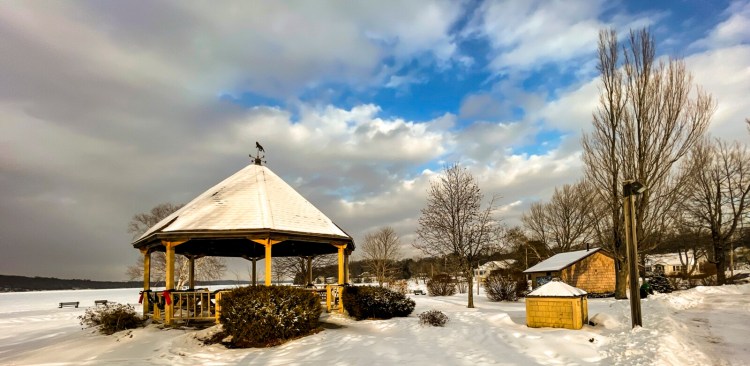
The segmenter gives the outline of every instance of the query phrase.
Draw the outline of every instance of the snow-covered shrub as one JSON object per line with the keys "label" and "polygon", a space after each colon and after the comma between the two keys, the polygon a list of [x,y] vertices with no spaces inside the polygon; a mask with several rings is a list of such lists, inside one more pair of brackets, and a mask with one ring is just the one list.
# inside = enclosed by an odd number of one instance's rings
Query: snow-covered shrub
{"label": "snow-covered shrub", "polygon": [[425,325],[439,326],[441,327],[445,325],[449,319],[447,315],[440,311],[436,310],[431,310],[426,312],[419,314],[420,324]]}
{"label": "snow-covered shrub", "polygon": [[415,302],[403,294],[385,288],[364,286],[348,286],[344,288],[342,300],[345,309],[349,315],[358,320],[367,319],[389,319],[393,317],[406,317],[414,310]]}
{"label": "snow-covered shrub", "polygon": [[122,330],[130,329],[139,327],[143,325],[144,321],[135,310],[133,306],[125,304],[110,303],[102,307],[88,308],[83,315],[78,317],[81,325],[89,327],[98,327],[99,332],[103,334],[109,335]]}
{"label": "snow-covered shrub", "polygon": [[393,291],[406,295],[408,291],[408,284],[406,280],[393,280],[388,283],[387,288]]}
{"label": "snow-covered shrub", "polygon": [[250,286],[236,289],[222,295],[220,302],[221,310],[220,319],[225,335],[231,336],[231,345],[235,347],[263,347],[276,345],[288,340],[316,332],[319,327],[319,320],[322,310],[319,297],[315,293],[298,288],[287,286]]}
{"label": "snow-covered shrub", "polygon": [[518,297],[517,293],[518,281],[508,276],[503,275],[503,273],[499,271],[492,271],[487,277],[485,281],[485,291],[489,300],[494,301],[517,301]]}
{"label": "snow-covered shrub", "polygon": [[434,276],[428,281],[426,285],[429,296],[450,296],[456,294],[456,289],[455,282],[449,275],[445,274],[439,274]]}

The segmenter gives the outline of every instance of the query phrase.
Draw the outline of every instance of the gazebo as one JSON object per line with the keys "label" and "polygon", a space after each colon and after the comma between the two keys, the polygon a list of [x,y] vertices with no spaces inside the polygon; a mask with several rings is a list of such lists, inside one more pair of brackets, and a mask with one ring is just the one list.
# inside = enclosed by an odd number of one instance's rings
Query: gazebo
{"label": "gazebo", "polygon": [[[337,296],[338,287],[348,282],[348,259],[355,246],[352,238],[325,215],[273,172],[262,164],[260,157],[256,157],[254,162],[209,189],[152,227],[131,244],[142,253],[144,260],[144,289],[143,304],[144,314],[148,314],[151,308],[149,302],[157,304],[153,308],[153,318],[162,319],[168,324],[173,320],[218,319],[221,293],[194,290],[194,260],[205,256],[240,257],[253,261],[253,284],[256,284],[255,271],[255,261],[261,258],[265,259],[265,286],[271,286],[272,257],[306,256],[309,262],[313,256],[338,253],[338,284],[327,288],[327,300],[330,304],[331,296]],[[166,291],[154,294],[150,289],[150,260],[152,252],[166,252]],[[174,264],[175,254],[185,255],[190,261],[189,291],[174,289]]]}

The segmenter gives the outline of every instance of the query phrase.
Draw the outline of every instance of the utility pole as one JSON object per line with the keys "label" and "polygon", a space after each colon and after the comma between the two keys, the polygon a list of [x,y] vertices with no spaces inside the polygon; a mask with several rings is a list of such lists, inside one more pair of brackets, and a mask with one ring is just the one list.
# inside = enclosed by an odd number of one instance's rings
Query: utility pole
{"label": "utility pole", "polygon": [[645,187],[641,183],[627,179],[623,184],[624,207],[625,235],[629,276],[630,299],[632,327],[642,326],[642,319],[640,299],[638,266],[636,225],[635,204],[635,196],[645,191]]}

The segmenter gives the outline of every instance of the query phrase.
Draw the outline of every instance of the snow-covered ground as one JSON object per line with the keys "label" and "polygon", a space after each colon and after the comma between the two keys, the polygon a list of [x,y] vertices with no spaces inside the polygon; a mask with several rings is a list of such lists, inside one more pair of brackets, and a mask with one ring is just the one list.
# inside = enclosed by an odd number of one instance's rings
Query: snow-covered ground
{"label": "snow-covered ground", "polygon": [[[324,314],[326,329],[320,333],[268,349],[227,349],[220,345],[205,346],[196,338],[210,330],[165,330],[155,326],[103,336],[90,329],[81,329],[77,318],[98,299],[136,304],[139,292],[134,289],[0,293],[0,365],[137,365],[150,364],[179,365],[323,365],[403,365],[534,365],[750,365],[750,284],[732,286],[702,287],[670,294],[657,294],[643,301],[642,307],[644,328],[630,329],[629,302],[610,299],[589,299],[589,315],[599,321],[599,326],[584,326],[583,330],[537,329],[525,327],[525,303],[490,303],[484,295],[475,296],[477,308],[467,309],[465,294],[442,298],[410,295],[418,304],[411,317],[380,321],[356,321],[337,315]],[[442,310],[451,319],[444,328],[418,325],[418,314],[429,309]],[[60,301],[81,301],[81,308],[57,308]]]}

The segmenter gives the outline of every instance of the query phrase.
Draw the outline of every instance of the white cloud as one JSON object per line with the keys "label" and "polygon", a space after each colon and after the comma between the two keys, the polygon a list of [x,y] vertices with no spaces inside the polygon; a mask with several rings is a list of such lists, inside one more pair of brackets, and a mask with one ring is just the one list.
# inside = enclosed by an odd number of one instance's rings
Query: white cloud
{"label": "white cloud", "polygon": [[693,43],[692,47],[718,48],[738,45],[750,42],[750,1],[734,1],[725,11],[726,20],[722,21],[704,38]]}
{"label": "white cloud", "polygon": [[696,84],[702,86],[704,90],[712,94],[717,102],[717,109],[714,115],[709,131],[714,136],[729,140],[736,140],[750,142],[750,137],[745,128],[744,119],[750,117],[750,60],[750,45],[746,44],[725,48],[715,49],[692,55],[685,60],[695,79]]}
{"label": "white cloud", "polygon": [[597,19],[602,10],[604,1],[560,1],[550,2],[522,1],[487,1],[478,9],[472,22],[475,31],[487,37],[495,53],[490,65],[495,72],[506,73],[509,68],[529,69],[548,62],[568,60],[582,54],[591,53],[596,43],[598,31],[606,25]]}

